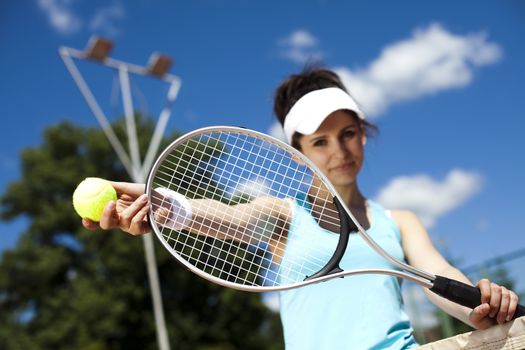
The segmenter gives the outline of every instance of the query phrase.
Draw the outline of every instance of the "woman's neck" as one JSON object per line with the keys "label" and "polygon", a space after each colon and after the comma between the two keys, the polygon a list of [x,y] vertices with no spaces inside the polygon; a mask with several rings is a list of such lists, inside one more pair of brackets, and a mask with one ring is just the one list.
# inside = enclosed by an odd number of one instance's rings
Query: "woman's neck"
{"label": "woman's neck", "polygon": [[336,188],[339,194],[344,201],[347,206],[351,209],[360,209],[365,207],[366,203],[366,198],[362,194],[359,189],[356,182],[350,186],[340,187]]}
{"label": "woman's neck", "polygon": [[347,186],[343,188],[336,188],[336,189],[344,201],[353,214],[356,219],[364,229],[369,229],[371,225],[370,218],[368,214],[366,199],[360,191],[356,183],[355,183],[350,186]]}

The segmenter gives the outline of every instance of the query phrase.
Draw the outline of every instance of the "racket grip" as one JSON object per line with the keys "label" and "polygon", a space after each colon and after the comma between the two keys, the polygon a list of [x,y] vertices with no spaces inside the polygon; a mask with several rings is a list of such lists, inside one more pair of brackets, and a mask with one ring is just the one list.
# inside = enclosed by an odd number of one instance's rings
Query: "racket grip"
{"label": "racket grip", "polygon": [[[451,279],[441,276],[437,276],[433,282],[433,287],[428,289],[431,291],[449,300],[470,308],[475,308],[481,304],[481,291],[476,287]],[[525,306],[518,304],[517,308],[513,316],[513,319],[523,316],[525,316]]]}

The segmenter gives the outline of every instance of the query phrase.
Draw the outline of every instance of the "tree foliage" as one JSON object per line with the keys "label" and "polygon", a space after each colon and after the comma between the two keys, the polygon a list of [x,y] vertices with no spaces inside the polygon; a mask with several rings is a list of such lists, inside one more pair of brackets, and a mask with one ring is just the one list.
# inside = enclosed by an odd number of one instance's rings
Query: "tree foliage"
{"label": "tree foliage", "polygon": [[[97,129],[83,128],[67,121],[46,129],[41,147],[24,149],[21,156],[21,178],[11,183],[0,199],[0,214],[3,221],[25,216],[29,221],[15,248],[5,251],[0,259],[0,349],[18,350],[49,349],[157,349],[157,343],[142,240],[120,232],[88,231],[84,229],[71,204],[71,195],[78,183],[88,175],[126,181],[128,177],[102,132]],[[279,317],[264,306],[258,294],[235,291],[214,285],[195,276],[178,265],[157,243],[156,253],[170,343],[174,349],[261,349],[283,348]],[[145,153],[154,126],[151,120],[139,118],[137,122],[141,155]],[[120,120],[113,125],[117,135],[126,144],[124,120]]]}

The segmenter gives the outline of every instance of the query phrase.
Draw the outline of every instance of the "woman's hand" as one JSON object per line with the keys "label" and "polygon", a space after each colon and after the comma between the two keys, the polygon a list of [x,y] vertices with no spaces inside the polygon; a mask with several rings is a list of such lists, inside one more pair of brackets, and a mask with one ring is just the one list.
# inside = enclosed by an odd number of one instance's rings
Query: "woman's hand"
{"label": "woman's hand", "polygon": [[109,202],[104,209],[99,223],[83,218],[82,223],[84,227],[90,230],[95,230],[99,228],[106,230],[118,228],[132,235],[141,235],[150,232],[151,229],[147,221],[147,215],[149,208],[148,198],[145,193],[145,185],[141,184],[122,182],[109,182],[116,189],[118,199],[117,202]]}
{"label": "woman's hand", "polygon": [[487,279],[481,279],[476,286],[480,289],[481,295],[481,300],[482,304],[473,309],[469,316],[470,321],[477,329],[485,329],[496,324],[501,324],[511,320],[516,310],[518,303],[518,296],[512,291],[504,287],[491,282]]}

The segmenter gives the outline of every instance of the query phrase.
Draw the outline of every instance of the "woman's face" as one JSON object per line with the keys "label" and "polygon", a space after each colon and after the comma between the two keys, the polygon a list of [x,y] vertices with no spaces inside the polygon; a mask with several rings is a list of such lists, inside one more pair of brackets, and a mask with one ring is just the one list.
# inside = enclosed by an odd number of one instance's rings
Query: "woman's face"
{"label": "woman's face", "polygon": [[301,152],[316,164],[319,168],[328,178],[335,187],[342,187],[352,185],[355,181],[364,159],[364,145],[366,141],[366,137],[356,118],[344,110],[339,110],[329,115],[323,122],[315,133],[310,135],[303,135],[299,140]]}

